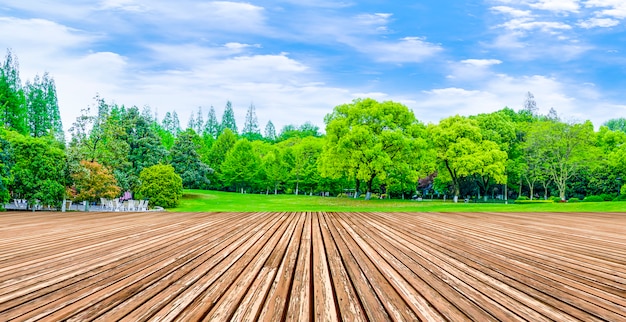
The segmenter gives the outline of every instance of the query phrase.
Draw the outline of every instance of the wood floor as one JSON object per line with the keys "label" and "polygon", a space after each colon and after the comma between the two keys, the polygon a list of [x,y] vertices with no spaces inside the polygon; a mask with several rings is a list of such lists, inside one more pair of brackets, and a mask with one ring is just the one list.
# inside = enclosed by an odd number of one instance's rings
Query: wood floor
{"label": "wood floor", "polygon": [[0,321],[24,320],[79,321],[207,320],[368,321],[402,320],[499,321],[626,321],[626,214],[372,213],[79,213],[9,212],[0,214]]}

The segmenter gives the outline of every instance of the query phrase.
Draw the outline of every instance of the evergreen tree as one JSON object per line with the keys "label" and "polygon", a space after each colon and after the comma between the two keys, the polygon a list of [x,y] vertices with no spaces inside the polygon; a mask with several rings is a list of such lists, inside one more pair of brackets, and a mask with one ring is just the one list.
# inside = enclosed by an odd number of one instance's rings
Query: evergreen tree
{"label": "evergreen tree", "polygon": [[173,117],[171,112],[167,111],[161,123],[162,128],[167,131],[173,135],[176,135],[176,132],[173,125]]}
{"label": "evergreen tree", "polygon": [[176,173],[179,174],[182,179],[183,187],[193,189],[207,189],[210,183],[208,177],[213,171],[212,169],[202,162],[198,153],[196,152],[201,148],[194,141],[195,139],[199,139],[198,135],[192,131],[188,130],[180,134],[170,152],[171,164],[174,168]]}
{"label": "evergreen tree", "polygon": [[26,84],[26,96],[28,119],[28,125],[31,136],[36,137],[45,136],[51,134],[60,141],[64,140],[63,132],[54,80],[48,73],[44,73],[43,77],[36,76],[33,82],[28,81]]}
{"label": "evergreen tree", "polygon": [[253,103],[249,107],[247,112],[243,130],[242,135],[246,138],[250,140],[260,139],[261,137],[257,117],[255,111],[255,107]]}
{"label": "evergreen tree", "polygon": [[538,109],[534,96],[531,92],[527,92],[522,111],[532,116],[537,114]]}
{"label": "evergreen tree", "polygon": [[191,114],[187,125],[187,129],[194,129],[195,127],[196,122],[195,119],[195,114],[193,111]]}
{"label": "evergreen tree", "polygon": [[12,52],[8,49],[5,61],[0,68],[0,124],[13,129],[22,134],[28,134],[28,129],[26,121],[27,117],[25,96],[23,91],[19,74],[19,65],[16,57],[13,56]]}
{"label": "evergreen tree", "polygon": [[202,132],[204,129],[204,123],[202,111],[202,107],[200,106],[199,105],[198,110],[195,120],[194,127],[193,126],[194,131],[198,134],[202,134]]}
{"label": "evergreen tree", "polygon": [[226,129],[226,128],[230,129],[233,134],[237,135],[238,133],[234,112],[232,106],[232,104],[229,100],[226,105],[222,119],[221,125],[220,127],[222,131]]}
{"label": "evergreen tree", "polygon": [[214,138],[215,140],[221,131],[220,130],[220,124],[219,124],[216,116],[215,111],[213,106],[211,106],[209,111],[208,113],[208,117],[207,121],[204,126],[204,131],[203,133],[208,135]]}
{"label": "evergreen tree", "polygon": [[265,133],[265,139],[272,142],[276,140],[276,132],[275,127],[271,121],[271,120],[266,124],[264,135]]}
{"label": "evergreen tree", "polygon": [[173,112],[172,113],[172,127],[175,132],[174,135],[177,135],[182,131],[179,119],[176,111],[175,111]]}

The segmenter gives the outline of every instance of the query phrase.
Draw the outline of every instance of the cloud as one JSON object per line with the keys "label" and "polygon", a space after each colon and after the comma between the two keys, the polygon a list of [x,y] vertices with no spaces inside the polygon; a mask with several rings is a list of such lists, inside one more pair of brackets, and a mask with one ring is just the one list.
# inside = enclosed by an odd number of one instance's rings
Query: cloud
{"label": "cloud", "polygon": [[581,21],[578,25],[583,28],[587,29],[596,28],[594,27],[608,28],[616,26],[620,24],[620,21],[618,20],[613,19],[609,18],[592,18],[585,21]]}
{"label": "cloud", "polygon": [[423,39],[418,37],[406,37],[395,42],[389,41],[384,42],[380,41],[376,41],[369,43],[356,45],[358,50],[371,56],[377,61],[391,63],[419,63],[435,55],[443,50],[441,46],[427,42]]}
{"label": "cloud", "polygon": [[532,8],[549,11],[560,12],[570,12],[575,13],[579,12],[580,6],[580,0],[538,0],[538,1],[529,5]]}
{"label": "cloud", "polygon": [[522,10],[506,6],[496,6],[489,9],[497,13],[506,14],[517,18],[524,17],[528,17],[532,15],[530,10]]}
{"label": "cloud", "polygon": [[501,64],[502,62],[501,60],[493,59],[467,59],[460,62],[467,65],[469,65],[479,67],[486,67],[488,66]]}

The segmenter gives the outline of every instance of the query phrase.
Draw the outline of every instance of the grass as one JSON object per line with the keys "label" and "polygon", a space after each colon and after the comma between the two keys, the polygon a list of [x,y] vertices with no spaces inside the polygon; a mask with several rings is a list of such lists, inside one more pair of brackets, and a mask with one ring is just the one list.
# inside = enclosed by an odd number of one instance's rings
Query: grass
{"label": "grass", "polygon": [[368,200],[330,197],[283,195],[246,194],[198,190],[185,190],[179,207],[167,210],[173,212],[256,212],[269,211],[273,212],[292,211],[300,211],[385,212],[622,212],[626,211],[626,202],[594,202],[560,203],[514,204],[454,203],[449,200],[445,202],[440,200],[430,201],[390,200]]}

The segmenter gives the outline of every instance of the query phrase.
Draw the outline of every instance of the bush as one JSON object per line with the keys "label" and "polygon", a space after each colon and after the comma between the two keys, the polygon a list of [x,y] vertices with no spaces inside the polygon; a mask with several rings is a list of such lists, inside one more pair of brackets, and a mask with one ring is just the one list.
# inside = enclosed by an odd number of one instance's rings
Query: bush
{"label": "bush", "polygon": [[568,200],[568,202],[573,203],[580,202],[580,199],[575,197],[571,198]]}
{"label": "bush", "polygon": [[561,200],[561,198],[557,196],[552,196],[548,198],[550,199],[548,200],[551,200],[555,202],[560,202]]}
{"label": "bush", "polygon": [[159,164],[146,168],[142,170],[139,177],[140,185],[136,192],[136,197],[140,199],[149,199],[149,205],[160,206],[165,208],[176,207],[183,193],[182,180],[180,176],[174,172],[174,168],[170,165],[163,165]]}
{"label": "bush", "polygon": [[547,200],[540,199],[528,200],[521,200],[517,199],[519,200],[515,200],[514,204],[530,204],[549,203],[554,203],[555,201],[549,199]]}
{"label": "bush", "polygon": [[529,197],[524,196],[520,196],[515,200],[518,201],[525,201],[530,200]]}
{"label": "bush", "polygon": [[611,201],[615,199],[615,195],[611,194],[601,194],[600,197],[602,197],[604,201]]}
{"label": "bush", "polygon": [[592,196],[588,196],[583,199],[583,202],[603,202],[604,200],[601,196],[593,195]]}

